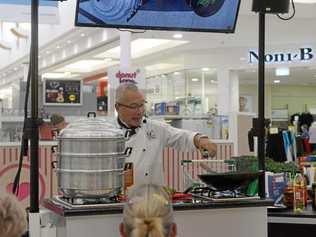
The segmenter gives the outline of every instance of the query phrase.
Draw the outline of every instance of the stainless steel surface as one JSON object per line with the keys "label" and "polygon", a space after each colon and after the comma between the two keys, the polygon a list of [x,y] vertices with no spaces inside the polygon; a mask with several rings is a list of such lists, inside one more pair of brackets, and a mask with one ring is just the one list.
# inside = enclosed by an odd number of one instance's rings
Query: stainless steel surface
{"label": "stainless steel surface", "polygon": [[99,119],[92,118],[73,123],[63,129],[58,138],[57,169],[58,187],[65,197],[73,198],[80,197],[100,197],[110,195],[119,191],[122,186],[123,165],[126,157],[125,153],[125,139],[124,135],[120,129],[115,128],[114,124],[104,119]]}

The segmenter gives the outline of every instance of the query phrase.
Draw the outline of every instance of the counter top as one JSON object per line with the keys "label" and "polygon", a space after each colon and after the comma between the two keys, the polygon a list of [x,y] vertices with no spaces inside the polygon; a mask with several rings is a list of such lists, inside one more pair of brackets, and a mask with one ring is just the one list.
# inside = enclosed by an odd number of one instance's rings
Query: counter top
{"label": "counter top", "polygon": [[268,209],[268,215],[269,223],[283,223],[304,224],[316,224],[316,211],[311,208],[313,207],[309,204],[303,211],[299,213],[295,213],[293,210],[289,208],[285,209]]}
{"label": "counter top", "polygon": [[[99,206],[74,208],[66,207],[56,202],[52,199],[45,199],[42,204],[42,206],[51,211],[59,215],[64,216],[76,216],[97,215],[101,215],[122,213],[124,203],[118,203],[110,204]],[[214,202],[178,203],[173,204],[175,211],[196,210],[210,209],[231,208],[259,207],[270,206],[274,203],[270,200],[260,199],[255,199],[253,200],[232,201],[218,202]]]}

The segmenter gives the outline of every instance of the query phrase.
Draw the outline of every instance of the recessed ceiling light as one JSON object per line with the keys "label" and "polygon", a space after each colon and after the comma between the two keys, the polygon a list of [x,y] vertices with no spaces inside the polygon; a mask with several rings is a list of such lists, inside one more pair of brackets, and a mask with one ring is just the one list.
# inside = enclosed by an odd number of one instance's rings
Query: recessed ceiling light
{"label": "recessed ceiling light", "polygon": [[16,67],[15,66],[14,71],[17,71],[19,69]]}
{"label": "recessed ceiling light", "polygon": [[180,72],[174,72],[174,75],[180,75]]}
{"label": "recessed ceiling light", "polygon": [[201,71],[209,71],[210,69],[206,67],[201,69],[203,70]]}
{"label": "recessed ceiling light", "polygon": [[215,80],[212,80],[209,82],[214,83],[215,83]]}
{"label": "recessed ceiling light", "polygon": [[183,37],[183,35],[179,33],[177,33],[173,35],[173,38],[178,39],[184,38]]}
{"label": "recessed ceiling light", "polygon": [[56,49],[60,49],[60,45],[58,45],[57,44]]}
{"label": "recessed ceiling light", "polygon": [[194,82],[196,82],[200,80],[197,78],[194,78],[190,79]]}
{"label": "recessed ceiling light", "polygon": [[274,80],[273,83],[278,84],[280,83],[280,80]]}
{"label": "recessed ceiling light", "polygon": [[85,34],[83,33],[80,34],[81,37],[85,37]]}
{"label": "recessed ceiling light", "polygon": [[276,68],[275,73],[276,76],[287,76],[291,73],[290,72],[289,68],[285,67],[281,68]]}

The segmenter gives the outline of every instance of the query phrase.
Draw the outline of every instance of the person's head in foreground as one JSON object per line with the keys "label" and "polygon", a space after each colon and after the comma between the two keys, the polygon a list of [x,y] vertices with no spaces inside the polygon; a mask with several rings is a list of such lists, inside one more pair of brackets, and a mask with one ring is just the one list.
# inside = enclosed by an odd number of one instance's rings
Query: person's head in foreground
{"label": "person's head in foreground", "polygon": [[123,217],[123,223],[120,224],[120,233],[122,237],[176,237],[176,224],[174,223],[173,210],[169,195],[165,192],[161,186],[150,184],[143,184],[135,187],[128,193],[128,200],[124,208]]}
{"label": "person's head in foreground", "polygon": [[3,237],[21,237],[23,233],[25,233],[27,225],[26,216],[25,212],[22,208],[20,204],[13,195],[7,194],[2,190],[0,190],[0,236]]}

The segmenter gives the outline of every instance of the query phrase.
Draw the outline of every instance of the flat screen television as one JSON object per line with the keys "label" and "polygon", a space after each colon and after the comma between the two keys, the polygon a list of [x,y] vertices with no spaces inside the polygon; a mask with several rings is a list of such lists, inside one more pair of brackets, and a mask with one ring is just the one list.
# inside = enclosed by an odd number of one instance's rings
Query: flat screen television
{"label": "flat screen television", "polygon": [[75,26],[85,26],[134,29],[169,30],[213,32],[232,33],[234,32],[240,4],[240,0],[77,0]]}
{"label": "flat screen television", "polygon": [[70,80],[62,79],[44,79],[43,84],[43,93],[44,105],[52,105],[65,106],[69,105],[71,106],[78,105],[82,105],[82,80],[78,79],[68,79]]}

